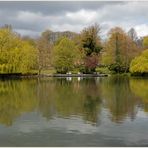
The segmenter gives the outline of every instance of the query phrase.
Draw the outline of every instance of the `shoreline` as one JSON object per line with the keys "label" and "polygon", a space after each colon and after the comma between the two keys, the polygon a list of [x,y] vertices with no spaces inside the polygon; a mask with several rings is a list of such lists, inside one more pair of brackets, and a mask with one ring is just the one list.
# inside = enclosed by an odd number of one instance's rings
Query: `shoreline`
{"label": "shoreline", "polygon": [[[86,78],[101,77],[115,76],[114,75],[124,76],[124,74],[40,74],[40,75],[36,73],[23,74],[19,73],[7,73],[7,74],[5,73],[1,74],[0,72],[0,79],[17,79],[21,78],[19,79],[24,78],[43,78],[48,77],[52,78],[50,77],[55,78],[53,77],[57,78],[55,77],[59,78],[76,77]],[[139,77],[148,78],[148,75],[130,75],[130,77]],[[128,76],[127,74],[126,76]]]}
{"label": "shoreline", "polygon": [[48,74],[50,75],[46,74],[48,75],[44,75],[42,76],[53,77],[106,77],[109,75],[105,74]]}
{"label": "shoreline", "polygon": [[0,78],[33,78],[48,77],[107,77],[110,75],[106,74],[39,74],[41,75],[35,74],[25,74],[17,73],[13,73],[11,74],[0,74]]}

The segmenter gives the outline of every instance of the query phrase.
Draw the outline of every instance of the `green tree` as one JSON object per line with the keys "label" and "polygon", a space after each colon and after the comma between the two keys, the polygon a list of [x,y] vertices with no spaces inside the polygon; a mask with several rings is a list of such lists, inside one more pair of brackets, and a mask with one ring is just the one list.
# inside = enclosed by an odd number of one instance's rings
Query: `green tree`
{"label": "green tree", "polygon": [[102,48],[100,36],[99,37],[100,30],[100,26],[96,24],[91,26],[87,28],[86,28],[81,32],[80,39],[81,43],[80,41],[80,48],[83,53],[84,53],[84,58],[83,56],[84,61],[83,66],[83,72],[85,73],[89,73],[94,72],[96,67],[98,63],[98,56]]}
{"label": "green tree", "polygon": [[52,53],[52,57],[53,65],[59,74],[60,73],[65,73],[73,69],[78,56],[78,51],[73,41],[69,40],[68,38],[64,37],[64,38],[60,40],[60,41],[54,48]]}
{"label": "green tree", "polygon": [[148,74],[148,49],[144,51],[143,51],[141,55],[133,59],[130,65],[130,72],[134,74]]}
{"label": "green tree", "polygon": [[37,50],[28,42],[21,39],[19,35],[12,31],[12,29],[8,28],[1,28],[0,31],[0,72],[3,73],[28,73],[32,69],[36,62],[36,54]]}

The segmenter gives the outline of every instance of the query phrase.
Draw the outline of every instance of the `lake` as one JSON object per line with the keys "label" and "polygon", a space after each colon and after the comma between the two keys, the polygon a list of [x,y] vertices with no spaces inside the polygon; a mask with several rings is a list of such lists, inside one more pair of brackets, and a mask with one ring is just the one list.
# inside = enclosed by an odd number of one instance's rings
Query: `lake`
{"label": "lake", "polygon": [[148,146],[148,78],[136,78],[116,76],[109,76],[111,77],[93,78],[51,78],[29,79],[18,79],[0,80],[0,146],[43,146],[99,146]]}

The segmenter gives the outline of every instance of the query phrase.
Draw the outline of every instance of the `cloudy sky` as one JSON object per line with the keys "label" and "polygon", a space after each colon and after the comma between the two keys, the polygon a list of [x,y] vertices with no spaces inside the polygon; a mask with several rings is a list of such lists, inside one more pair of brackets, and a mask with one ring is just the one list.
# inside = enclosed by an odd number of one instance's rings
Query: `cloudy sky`
{"label": "cloudy sky", "polygon": [[30,35],[34,37],[39,35],[43,30],[48,29],[55,31],[65,31],[67,30],[72,31],[79,32],[85,27],[95,23],[96,22],[100,24],[102,29],[102,36],[104,36],[108,30],[112,27],[117,26],[123,27],[127,32],[133,26],[136,30],[139,36],[143,36],[148,35],[148,1],[138,2],[129,1],[125,2],[114,2],[88,1],[84,2],[78,1],[67,1],[63,2],[51,1],[43,1],[45,2],[37,1],[26,1],[6,2],[0,1],[0,26],[7,24],[11,24],[15,31],[23,35]]}

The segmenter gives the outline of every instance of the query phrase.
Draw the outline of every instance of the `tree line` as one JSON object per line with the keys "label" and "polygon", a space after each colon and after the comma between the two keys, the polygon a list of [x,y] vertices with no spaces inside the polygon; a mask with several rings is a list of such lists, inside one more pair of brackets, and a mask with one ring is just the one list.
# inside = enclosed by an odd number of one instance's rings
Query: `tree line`
{"label": "tree line", "polygon": [[22,37],[18,33],[14,32],[11,26],[6,25],[0,28],[0,73],[30,73],[34,70],[38,71],[39,75],[43,70],[55,69],[56,73],[78,72],[85,73],[92,73],[96,72],[98,67],[103,67],[107,68],[110,72],[115,73],[125,73],[129,72],[133,73],[142,74],[148,73],[148,49],[148,35],[142,38],[138,38],[135,29],[131,28],[127,33],[121,27],[117,27],[111,28],[107,35],[106,39],[101,39],[101,28],[99,24],[95,24],[85,28],[78,34],[74,33],[70,35],[67,31],[65,36],[64,34],[52,42],[51,39],[53,32],[49,30],[45,30],[36,40],[28,36]]}

